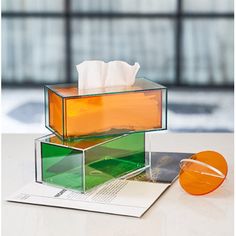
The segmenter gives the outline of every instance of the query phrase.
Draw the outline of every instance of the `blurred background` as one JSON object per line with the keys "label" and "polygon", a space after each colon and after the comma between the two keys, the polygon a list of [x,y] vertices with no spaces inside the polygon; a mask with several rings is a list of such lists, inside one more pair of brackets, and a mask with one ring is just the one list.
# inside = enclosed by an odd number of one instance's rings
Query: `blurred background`
{"label": "blurred background", "polygon": [[168,131],[183,132],[233,132],[233,93],[234,73],[233,62],[234,56],[233,27],[234,21],[233,0],[68,0],[2,0],[2,132],[16,133],[21,132],[37,132],[44,133],[48,132],[44,126],[43,93],[43,84],[68,83],[77,81],[77,72],[75,66],[85,60],[98,59],[107,61],[114,60],[124,60],[131,64],[138,61],[141,67],[137,77],[145,77],[169,87],[168,121]]}

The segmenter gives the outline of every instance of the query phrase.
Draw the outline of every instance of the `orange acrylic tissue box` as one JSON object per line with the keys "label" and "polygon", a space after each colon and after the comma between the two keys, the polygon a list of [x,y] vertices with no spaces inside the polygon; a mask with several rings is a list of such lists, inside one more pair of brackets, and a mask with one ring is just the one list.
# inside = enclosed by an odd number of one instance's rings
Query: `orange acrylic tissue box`
{"label": "orange acrylic tissue box", "polygon": [[58,84],[45,86],[45,113],[46,127],[64,139],[71,139],[84,137],[101,136],[137,132],[161,130],[166,129],[167,93],[166,87],[146,79],[141,78],[137,78],[133,86],[117,87],[109,87],[97,89],[83,90],[79,90],[76,84]]}

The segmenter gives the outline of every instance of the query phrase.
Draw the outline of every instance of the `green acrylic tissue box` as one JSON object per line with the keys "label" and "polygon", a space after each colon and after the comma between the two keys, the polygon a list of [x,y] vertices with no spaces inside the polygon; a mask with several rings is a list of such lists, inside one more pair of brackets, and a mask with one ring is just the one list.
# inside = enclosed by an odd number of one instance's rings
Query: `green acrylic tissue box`
{"label": "green acrylic tissue box", "polygon": [[35,140],[35,148],[36,154],[35,156],[36,182],[57,186],[82,192],[85,192],[97,186],[113,179],[122,177],[126,175],[140,171],[150,165],[145,158],[145,133],[138,133],[92,138],[86,138],[70,141],[61,139],[57,136],[53,134],[45,136]]}

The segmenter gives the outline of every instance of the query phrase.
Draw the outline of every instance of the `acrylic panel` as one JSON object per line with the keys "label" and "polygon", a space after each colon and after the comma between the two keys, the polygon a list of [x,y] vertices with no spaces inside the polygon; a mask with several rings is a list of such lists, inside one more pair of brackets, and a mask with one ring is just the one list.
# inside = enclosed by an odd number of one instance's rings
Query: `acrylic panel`
{"label": "acrylic panel", "polygon": [[89,189],[101,183],[101,182],[105,182],[111,179],[116,178],[134,171],[144,168],[146,163],[145,162],[145,143],[144,141],[145,137],[144,133],[138,133],[136,134],[126,135],[122,137],[115,138],[110,142],[106,142],[93,148],[85,150],[85,190]]}
{"label": "acrylic panel", "polygon": [[90,189],[113,179],[122,177],[126,175],[143,169],[149,166],[149,162],[145,159],[145,133],[133,133],[135,134],[97,138],[80,139],[72,141],[64,141],[53,135],[48,135],[38,139],[35,141],[36,157],[36,181],[39,182],[53,185],[84,192]]}
{"label": "acrylic panel", "polygon": [[83,152],[78,150],[72,149],[68,147],[64,147],[58,146],[48,143],[41,143],[42,163],[42,181],[50,184],[62,186],[66,188],[73,189],[82,189],[83,187],[82,183],[83,179]]}

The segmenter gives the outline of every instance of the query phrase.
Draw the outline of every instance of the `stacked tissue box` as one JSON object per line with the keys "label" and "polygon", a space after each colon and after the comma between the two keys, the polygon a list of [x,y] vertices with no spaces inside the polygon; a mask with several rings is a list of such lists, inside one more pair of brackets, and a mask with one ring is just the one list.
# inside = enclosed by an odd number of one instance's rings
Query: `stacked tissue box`
{"label": "stacked tissue box", "polygon": [[[46,127],[54,133],[37,139],[35,143],[36,151],[36,181],[42,183],[50,184],[82,192],[86,192],[92,188],[111,180],[117,178],[142,170],[149,166],[148,158],[145,158],[145,132],[150,131],[166,129],[166,115],[167,91],[165,87],[151,81],[140,78],[134,79],[138,69],[123,62],[106,63],[102,62],[93,61],[89,63],[85,62],[77,66],[79,73],[79,87],[75,84],[62,84],[45,86],[45,117]],[[93,76],[97,82],[101,82],[99,87],[84,86],[90,78],[82,76],[79,70],[83,71],[83,74],[88,76],[88,72],[93,71]],[[119,83],[111,83],[115,86],[111,86],[110,78],[116,79]],[[108,74],[109,67],[116,70],[112,76],[111,68]],[[109,74],[109,78],[101,76],[101,72],[106,75]],[[108,84],[110,85],[101,87],[101,84]],[[128,74],[128,79],[122,80]],[[96,75],[96,67],[98,71]],[[120,75],[117,71],[121,71]],[[87,73],[84,72],[86,68]],[[132,84],[129,83],[133,80]]]}

